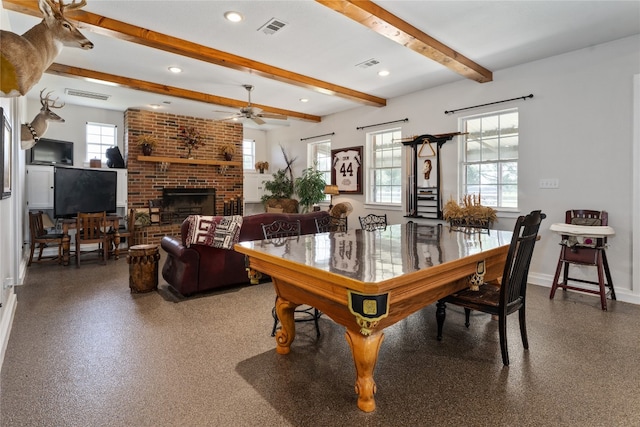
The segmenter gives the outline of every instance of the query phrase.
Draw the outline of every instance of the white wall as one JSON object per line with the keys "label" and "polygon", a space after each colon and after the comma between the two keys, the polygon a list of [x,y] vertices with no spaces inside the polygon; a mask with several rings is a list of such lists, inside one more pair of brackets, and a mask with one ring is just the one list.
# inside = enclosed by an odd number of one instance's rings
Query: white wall
{"label": "white wall", "polygon": [[[47,131],[42,137],[59,140],[70,141],[74,143],[74,167],[78,168],[89,167],[89,162],[85,160],[86,152],[86,122],[92,122],[108,124],[113,124],[117,126],[117,142],[121,152],[124,157],[124,112],[113,110],[98,109],[74,105],[69,104],[60,109],[56,109],[56,113],[64,119],[66,123],[49,123]],[[23,116],[23,121],[32,121],[39,112],[41,105],[38,101],[28,100],[26,112]],[[55,92],[50,95],[53,100],[57,97]],[[101,166],[106,167],[105,163]]]}
{"label": "white wall", "polygon": [[[269,131],[267,137],[271,148],[269,161],[276,169],[284,165],[278,143],[299,160],[295,163],[297,174],[305,165],[306,144],[300,138],[336,132],[332,139],[332,148],[364,146],[366,131],[384,129],[380,127],[359,131],[355,127],[409,118],[409,122],[400,124],[404,136],[458,132],[458,121],[464,114],[445,115],[444,111],[533,94],[535,98],[465,111],[468,115],[517,106],[520,113],[519,205],[521,214],[538,208],[547,214],[531,267],[530,281],[550,287],[559,254],[559,238],[547,230],[553,222],[564,222],[564,212],[569,209],[608,210],[610,224],[617,232],[609,241],[608,256],[618,299],[640,303],[640,284],[632,285],[632,218],[633,76],[640,71],[640,36],[635,36],[500,71],[494,71],[494,82],[482,84],[466,80],[389,100],[385,108],[363,107],[326,117],[318,124],[296,122],[290,127]],[[459,144],[455,139],[442,146],[443,198],[457,197],[458,158]],[[363,195],[335,196],[334,203],[347,200],[354,202],[353,218],[367,211]],[[559,178],[560,188],[551,190],[537,188],[541,178]],[[387,212],[392,222],[404,221],[404,210]],[[513,218],[500,217],[499,228],[510,229],[513,225]],[[593,277],[593,270],[583,267],[575,276]]]}

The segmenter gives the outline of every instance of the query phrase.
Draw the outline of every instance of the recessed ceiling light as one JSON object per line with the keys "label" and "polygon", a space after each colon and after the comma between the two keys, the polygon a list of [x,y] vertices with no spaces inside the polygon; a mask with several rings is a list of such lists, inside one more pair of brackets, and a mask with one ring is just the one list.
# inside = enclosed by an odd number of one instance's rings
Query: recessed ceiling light
{"label": "recessed ceiling light", "polygon": [[181,73],[183,70],[179,67],[175,66],[171,66],[167,68],[173,73]]}
{"label": "recessed ceiling light", "polygon": [[305,103],[309,101],[309,99],[305,98],[300,98],[299,101]]}
{"label": "recessed ceiling light", "polygon": [[151,109],[156,109],[160,108],[160,105],[158,104],[149,104],[149,107],[153,108]]}
{"label": "recessed ceiling light", "polygon": [[239,22],[243,20],[243,16],[238,12],[233,11],[229,11],[224,13],[224,17],[228,20],[232,22]]}
{"label": "recessed ceiling light", "polygon": [[382,70],[378,72],[378,75],[382,77],[385,77],[389,75],[391,73],[387,70]]}

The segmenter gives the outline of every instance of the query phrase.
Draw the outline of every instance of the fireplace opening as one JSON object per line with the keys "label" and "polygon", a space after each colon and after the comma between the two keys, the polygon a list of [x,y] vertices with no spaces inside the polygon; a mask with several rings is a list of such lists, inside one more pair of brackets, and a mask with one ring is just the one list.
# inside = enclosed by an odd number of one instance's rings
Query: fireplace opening
{"label": "fireplace opening", "polygon": [[216,190],[213,188],[164,188],[161,203],[156,212],[160,223],[181,223],[190,215],[201,215],[216,216]]}

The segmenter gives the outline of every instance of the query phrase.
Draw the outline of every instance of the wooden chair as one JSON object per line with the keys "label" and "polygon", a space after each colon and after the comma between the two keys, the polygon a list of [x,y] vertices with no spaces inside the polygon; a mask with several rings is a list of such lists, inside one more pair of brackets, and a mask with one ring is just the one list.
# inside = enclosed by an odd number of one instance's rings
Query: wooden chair
{"label": "wooden chair", "polygon": [[334,231],[342,232],[346,232],[348,227],[347,221],[347,217],[340,217],[326,216],[319,219],[315,217],[316,232],[320,233],[323,232],[336,232]]}
{"label": "wooden chair", "polygon": [[[62,242],[64,234],[60,233],[49,233],[45,230],[43,220],[43,214],[42,210],[37,212],[29,212],[30,246],[30,254],[27,266],[31,266],[36,247],[40,248],[36,262],[57,260],[58,263],[62,263]],[[58,255],[54,257],[43,257],[43,249],[51,245],[58,245]]]}
{"label": "wooden chair", "polygon": [[476,310],[497,316],[499,324],[499,335],[503,364],[509,365],[507,346],[507,335],[506,320],[508,315],[517,311],[519,315],[520,331],[524,348],[528,350],[528,344],[525,317],[527,276],[535,244],[538,238],[538,232],[541,222],[547,216],[539,211],[534,211],[526,216],[521,216],[517,219],[502,275],[501,284],[495,283],[483,283],[477,292],[468,288],[448,296],[438,301],[436,313],[437,327],[437,339],[442,340],[442,331],[445,318],[446,302],[464,307],[465,313],[465,327],[469,327],[470,310]]}
{"label": "wooden chair", "polygon": [[136,220],[135,215],[135,209],[129,209],[127,220],[127,227],[126,231],[120,231],[119,235],[121,239],[126,238],[127,245],[127,249],[128,249],[135,245],[135,224]]}
{"label": "wooden chair", "polygon": [[[299,238],[301,229],[301,225],[299,220],[294,221],[276,220],[269,224],[262,224],[264,238],[274,245],[279,246],[286,244],[286,241],[292,238]],[[297,322],[310,321],[314,321],[316,330],[317,337],[321,336],[318,321],[322,313],[314,307],[308,306],[303,306],[300,308],[296,309],[294,314],[300,314],[294,320]],[[272,314],[274,321],[271,336],[275,336],[279,321],[276,310],[275,305],[272,310]]]}
{"label": "wooden chair", "polygon": [[[616,296],[606,255],[607,236],[592,239],[588,244],[573,241],[569,235],[562,235],[561,251],[550,294],[550,299],[554,298],[557,288],[567,289],[599,295],[601,300],[601,307],[603,311],[607,311],[607,293],[610,293],[611,299],[616,301]],[[568,210],[565,214],[565,223],[569,224],[591,226],[608,226],[608,215],[607,211],[583,210]],[[569,277],[569,265],[597,266],[598,282]],[[569,284],[569,281],[598,285],[597,290]],[[559,282],[561,270],[563,274],[563,281]]]}
{"label": "wooden chair", "polygon": [[103,256],[103,264],[106,265],[109,249],[112,243],[110,235],[107,231],[106,211],[98,213],[85,213],[79,212],[76,219],[75,253],[76,257],[76,266],[80,267],[81,249],[82,245],[91,244],[93,245],[98,244],[98,250],[85,251],[85,253],[93,252],[97,252]]}
{"label": "wooden chair", "polygon": [[387,223],[387,218],[386,214],[383,215],[369,214],[363,217],[359,217],[359,221],[362,229],[365,230],[370,231],[378,229],[386,229]]}

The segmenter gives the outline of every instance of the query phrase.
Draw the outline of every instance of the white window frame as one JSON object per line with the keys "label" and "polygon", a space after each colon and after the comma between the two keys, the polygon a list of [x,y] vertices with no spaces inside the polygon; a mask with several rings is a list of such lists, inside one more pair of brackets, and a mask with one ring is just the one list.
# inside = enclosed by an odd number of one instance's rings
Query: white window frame
{"label": "white window frame", "polygon": [[[313,167],[322,172],[324,177],[325,182],[327,185],[331,184],[331,172],[332,168],[331,149],[331,140],[323,140],[308,143],[307,148],[307,167]],[[326,194],[324,202],[330,202],[330,196]]]}
{"label": "white window frame", "polygon": [[[366,139],[367,149],[367,185],[365,185],[366,191],[366,203],[371,205],[401,207],[402,205],[403,183],[402,175],[403,155],[403,146],[401,142],[401,128],[392,128],[379,131],[367,133]],[[380,173],[386,172],[391,174],[391,182],[387,184],[383,184],[376,178],[381,178]],[[380,198],[382,187],[390,187],[389,198]],[[378,145],[379,141],[383,145]]]}
{"label": "white window frame", "polygon": [[[94,159],[100,159],[103,165],[107,163],[106,149],[117,146],[117,126],[113,124],[92,122],[86,122],[85,133],[86,137],[85,150],[86,148],[85,161],[87,163]],[[94,128],[98,128],[98,132],[93,132]],[[96,155],[100,153],[99,157]]]}
{"label": "white window frame", "polygon": [[[480,195],[482,204],[501,211],[512,212],[518,211],[519,204],[518,195],[519,145],[519,124],[516,126],[516,132],[504,132],[510,128],[501,124],[501,118],[515,113],[519,123],[519,112],[517,108],[513,108],[460,118],[460,128],[463,133],[468,132],[468,122],[480,120],[480,131],[464,135],[463,142],[460,146],[461,153],[460,172],[460,194],[465,195],[469,194]],[[495,134],[486,134],[482,128],[483,123],[497,118],[499,131]],[[479,159],[468,160],[468,146],[479,142],[480,150]],[[468,171],[470,166],[478,167],[478,182],[469,183]],[[489,155],[489,159],[485,159],[485,153],[495,152],[496,147],[498,155]],[[483,174],[482,168],[491,170],[490,174]],[[495,170],[495,182],[491,175]],[[488,190],[483,194],[482,189]]]}
{"label": "white window frame", "polygon": [[256,158],[255,147],[255,140],[249,139],[243,139],[242,153],[243,165],[243,169],[248,172],[249,170],[254,171],[255,169]]}

